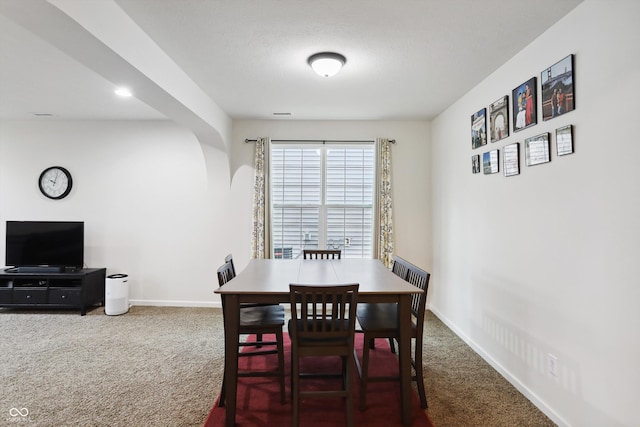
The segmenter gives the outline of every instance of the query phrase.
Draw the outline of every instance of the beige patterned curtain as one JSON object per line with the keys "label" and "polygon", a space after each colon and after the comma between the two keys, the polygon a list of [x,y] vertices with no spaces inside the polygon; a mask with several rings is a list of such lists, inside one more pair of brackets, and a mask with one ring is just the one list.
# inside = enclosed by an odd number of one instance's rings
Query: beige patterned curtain
{"label": "beige patterned curtain", "polygon": [[378,259],[382,261],[386,267],[390,268],[393,262],[394,250],[393,219],[392,189],[391,184],[391,147],[392,143],[389,139],[381,138],[376,140],[378,153],[377,164],[377,191],[378,211],[377,224],[378,232],[376,250]]}
{"label": "beige patterned curtain", "polygon": [[256,140],[255,147],[255,171],[254,186],[253,209],[252,254],[252,259],[262,259],[268,257],[270,247],[268,226],[269,220],[268,188],[269,180],[268,168],[269,162],[268,158],[269,148],[269,138],[263,137]]}

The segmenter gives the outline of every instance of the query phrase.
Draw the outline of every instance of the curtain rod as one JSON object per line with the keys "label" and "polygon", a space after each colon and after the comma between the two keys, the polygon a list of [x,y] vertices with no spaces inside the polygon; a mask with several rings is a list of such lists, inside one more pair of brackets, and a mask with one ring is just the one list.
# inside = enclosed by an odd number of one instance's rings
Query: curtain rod
{"label": "curtain rod", "polygon": [[[356,143],[360,143],[375,142],[372,140],[305,140],[297,139],[291,140],[279,139],[274,139],[270,142],[305,142],[322,143],[324,144],[328,142],[330,143],[337,142]],[[244,143],[257,142],[257,139],[245,139]],[[396,139],[389,140],[392,144],[396,144]]]}

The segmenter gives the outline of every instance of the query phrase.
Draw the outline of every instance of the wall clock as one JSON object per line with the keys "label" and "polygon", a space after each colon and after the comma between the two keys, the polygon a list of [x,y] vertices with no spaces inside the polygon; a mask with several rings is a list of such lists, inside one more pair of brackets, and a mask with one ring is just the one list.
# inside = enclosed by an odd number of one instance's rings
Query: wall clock
{"label": "wall clock", "polygon": [[59,166],[52,166],[45,169],[40,175],[38,184],[42,194],[51,199],[57,200],[62,199],[68,195],[72,188],[72,177],[70,173],[66,168]]}

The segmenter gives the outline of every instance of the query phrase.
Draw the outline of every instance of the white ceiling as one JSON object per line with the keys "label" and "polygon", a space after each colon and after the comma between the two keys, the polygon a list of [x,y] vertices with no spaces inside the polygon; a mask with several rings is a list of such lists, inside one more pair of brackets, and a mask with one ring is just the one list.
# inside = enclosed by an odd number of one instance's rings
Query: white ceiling
{"label": "white ceiling", "polygon": [[[64,21],[55,12],[79,6],[81,0],[0,0],[0,119],[72,119],[93,120],[116,119],[172,119],[176,101],[171,83],[135,66],[137,72],[150,76],[147,87],[136,92],[136,79],[131,80],[136,98],[123,99],[113,96],[114,85],[124,83],[116,69],[131,60],[111,63],[110,57],[118,50],[105,49],[104,56],[94,56],[96,49],[85,47],[105,41],[86,22],[100,18],[102,4],[116,9],[140,28],[208,99],[233,119],[273,119],[273,113],[292,113],[287,119],[382,119],[389,120],[432,119],[579,4],[582,0],[129,0],[84,0],[82,13]],[[343,71],[331,78],[322,78],[313,73],[306,62],[309,55],[322,51],[336,51],[348,57]],[[99,25],[126,35],[125,21],[102,20]],[[149,53],[142,43],[138,52],[133,41],[130,49],[141,58]],[[52,114],[52,118],[35,117],[41,113]]]}

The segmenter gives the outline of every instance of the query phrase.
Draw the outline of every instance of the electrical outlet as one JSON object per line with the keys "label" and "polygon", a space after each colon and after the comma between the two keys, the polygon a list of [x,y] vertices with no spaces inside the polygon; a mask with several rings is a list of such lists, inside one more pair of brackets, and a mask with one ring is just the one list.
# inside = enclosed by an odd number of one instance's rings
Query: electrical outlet
{"label": "electrical outlet", "polygon": [[557,368],[558,358],[554,355],[550,353],[548,355],[547,365],[548,369],[548,374],[553,377],[557,377],[558,375]]}
{"label": "electrical outlet", "polygon": [[345,237],[344,241],[345,247],[351,246],[350,245],[350,239],[349,237]]}

